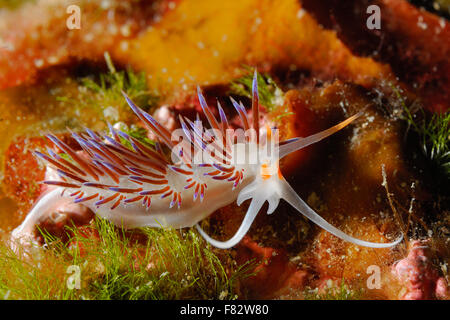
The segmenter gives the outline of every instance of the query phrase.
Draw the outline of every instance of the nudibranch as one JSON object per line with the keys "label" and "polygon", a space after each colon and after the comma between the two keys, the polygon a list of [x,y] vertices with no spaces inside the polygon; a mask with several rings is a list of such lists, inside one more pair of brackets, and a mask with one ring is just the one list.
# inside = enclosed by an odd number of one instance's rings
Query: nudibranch
{"label": "nudibranch", "polygon": [[[199,118],[193,121],[185,117],[179,117],[181,128],[170,132],[150,115],[134,104],[124,92],[127,103],[139,118],[157,137],[155,145],[150,147],[129,135],[109,125],[109,133],[100,134],[87,129],[82,133],[72,133],[72,137],[83,151],[83,156],[51,133],[47,137],[70,158],[60,156],[49,148],[47,154],[35,150],[35,155],[43,160],[56,171],[60,178],[42,183],[53,186],[52,190],[39,199],[22,224],[13,231],[13,238],[31,237],[36,224],[63,201],[83,204],[100,216],[119,226],[130,228],[149,226],[179,228],[196,226],[200,234],[215,247],[226,249],[235,246],[246,234],[264,203],[268,202],[267,214],[273,214],[282,198],[302,214],[322,228],[340,238],[358,245],[376,248],[386,248],[398,244],[402,238],[390,243],[374,243],[351,237],[327,222],[305,203],[282,176],[278,161],[287,155],[323,139],[347,126],[358,117],[359,113],[328,129],[304,138],[300,137],[278,142],[278,132],[276,128],[260,128],[259,103],[256,70],[252,90],[252,122],[248,116],[245,106],[231,98],[231,102],[238,113],[243,129],[231,130],[221,104],[217,104],[219,121],[208,106],[199,87],[198,98],[204,115],[211,127],[206,130]],[[237,232],[227,241],[218,241],[207,235],[198,223],[218,209],[236,201],[239,206],[246,200],[252,200]]]}

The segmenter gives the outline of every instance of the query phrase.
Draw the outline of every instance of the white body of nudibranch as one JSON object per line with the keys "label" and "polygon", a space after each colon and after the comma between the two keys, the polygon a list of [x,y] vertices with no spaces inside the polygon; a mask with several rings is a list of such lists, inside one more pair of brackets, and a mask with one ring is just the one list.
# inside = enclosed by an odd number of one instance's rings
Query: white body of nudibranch
{"label": "white body of nudibranch", "polygon": [[[121,227],[130,228],[147,226],[178,228],[196,226],[201,235],[214,246],[221,248],[229,248],[235,245],[244,237],[264,203],[269,201],[268,214],[275,212],[281,197],[313,222],[338,237],[359,245],[378,248],[394,246],[401,241],[401,237],[393,243],[373,243],[353,238],[328,223],[309,207],[296,193],[283,177],[279,169],[279,160],[286,155],[323,139],[345,127],[360,115],[355,115],[331,128],[305,138],[296,138],[277,143],[277,130],[268,128],[260,135],[259,120],[259,103],[255,71],[252,105],[253,122],[249,123],[245,108],[232,99],[232,103],[239,115],[243,125],[243,130],[240,135],[229,129],[227,119],[222,108],[218,103],[220,122],[214,117],[199,89],[198,98],[211,129],[205,130],[198,119],[194,122],[180,116],[181,127],[178,133],[178,142],[174,143],[174,132],[170,132],[137,106],[125,94],[125,99],[136,114],[158,138],[158,143],[153,148],[122,132],[110,127],[110,135],[100,135],[89,130],[84,133],[72,135],[84,152],[84,157],[53,135],[46,136],[70,158],[71,162],[48,149],[48,155],[35,151],[36,155],[45,161],[57,171],[59,179],[43,182],[56,187],[37,201],[34,207],[20,226],[13,231],[13,239],[31,238],[35,225],[47,214],[63,202],[80,203],[88,207],[98,215]],[[197,224],[216,210],[235,201],[238,205],[251,198],[250,205],[241,226],[232,238],[224,242],[217,241],[209,237]],[[159,141],[171,149],[171,159],[162,151]]]}

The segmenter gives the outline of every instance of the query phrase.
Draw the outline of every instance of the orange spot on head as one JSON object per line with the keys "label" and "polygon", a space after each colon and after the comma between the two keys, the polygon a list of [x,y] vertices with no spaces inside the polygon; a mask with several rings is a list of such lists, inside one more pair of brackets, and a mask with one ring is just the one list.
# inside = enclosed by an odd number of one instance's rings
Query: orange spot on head
{"label": "orange spot on head", "polygon": [[262,176],[263,180],[265,180],[269,179],[271,176],[271,171],[269,166],[265,163],[261,165],[261,178]]}

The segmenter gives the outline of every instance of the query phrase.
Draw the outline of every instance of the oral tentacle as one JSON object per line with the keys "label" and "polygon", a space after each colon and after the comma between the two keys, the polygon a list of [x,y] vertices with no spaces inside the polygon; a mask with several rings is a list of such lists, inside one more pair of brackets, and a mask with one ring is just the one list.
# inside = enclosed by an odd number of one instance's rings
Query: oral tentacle
{"label": "oral tentacle", "polygon": [[281,198],[277,195],[279,194],[274,194],[276,195],[271,195],[267,200],[269,204],[268,211],[267,209],[267,214],[272,214],[278,206],[280,199]]}
{"label": "oral tentacle", "polygon": [[212,245],[220,249],[227,249],[232,247],[239,243],[246,234],[250,228],[259,211],[266,200],[262,198],[253,198],[252,202],[251,202],[243,221],[240,226],[238,230],[233,237],[226,241],[219,241],[212,238],[201,228],[199,224],[196,224],[196,227],[199,232],[204,238],[208,242]]}
{"label": "oral tentacle", "polygon": [[396,241],[389,243],[378,243],[370,242],[358,239],[346,234],[342,231],[335,227],[329,223],[308,206],[300,197],[290,185],[284,180],[282,184],[282,198],[285,200],[303,215],[323,229],[343,240],[362,246],[374,248],[387,248],[392,247],[400,243],[403,238],[402,234]]}
{"label": "oral tentacle", "polygon": [[254,197],[256,189],[258,188],[258,183],[255,181],[254,181],[242,189],[237,198],[236,202],[239,207],[244,201],[245,201]]}

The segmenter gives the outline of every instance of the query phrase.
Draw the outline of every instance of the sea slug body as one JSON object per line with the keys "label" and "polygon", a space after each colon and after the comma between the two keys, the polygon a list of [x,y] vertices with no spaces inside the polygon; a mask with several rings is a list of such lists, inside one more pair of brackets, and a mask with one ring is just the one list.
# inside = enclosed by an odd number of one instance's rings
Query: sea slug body
{"label": "sea slug body", "polygon": [[[253,122],[249,121],[245,107],[231,98],[232,103],[241,119],[243,130],[231,130],[222,107],[218,104],[219,121],[213,114],[198,88],[198,96],[203,112],[211,128],[206,130],[200,120],[193,121],[179,116],[181,128],[170,132],[152,117],[137,106],[124,94],[126,101],[134,112],[157,137],[155,147],[149,147],[133,137],[110,126],[110,134],[100,134],[87,129],[85,133],[71,133],[87,157],[82,157],[69,146],[50,133],[47,137],[72,160],[70,161],[49,149],[47,154],[36,151],[36,155],[56,170],[60,178],[43,183],[57,187],[39,199],[22,224],[13,231],[13,239],[19,240],[30,239],[35,226],[42,217],[62,202],[72,202],[85,205],[101,217],[126,228],[149,226],[178,228],[196,226],[201,235],[214,246],[221,248],[229,248],[237,244],[246,234],[264,203],[268,202],[268,215],[275,211],[282,198],[316,224],[338,237],[359,245],[377,248],[391,247],[399,243],[402,238],[390,243],[373,243],[353,238],[326,222],[303,201],[283,177],[279,168],[279,160],[289,154],[325,138],[345,127],[357,118],[357,114],[326,130],[304,138],[296,138],[277,143],[278,133],[275,128],[259,129],[259,98],[255,71],[252,102]],[[250,198],[251,201],[244,219],[236,234],[229,241],[222,242],[212,239],[197,224],[216,210],[235,201],[239,205]],[[167,155],[164,149],[171,149],[171,156]]]}

